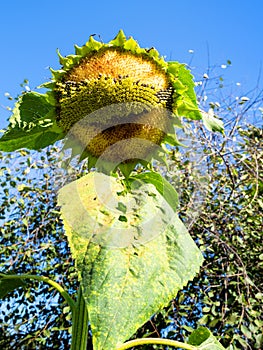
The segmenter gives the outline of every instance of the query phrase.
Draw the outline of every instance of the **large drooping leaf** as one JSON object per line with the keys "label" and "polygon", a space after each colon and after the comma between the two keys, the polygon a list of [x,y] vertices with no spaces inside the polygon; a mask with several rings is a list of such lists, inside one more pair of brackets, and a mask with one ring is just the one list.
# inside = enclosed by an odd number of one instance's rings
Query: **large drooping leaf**
{"label": "large drooping leaf", "polygon": [[16,104],[12,115],[9,120],[10,122],[8,128],[5,133],[0,139],[0,150],[10,152],[23,148],[39,150],[55,142],[63,137],[64,135],[62,131],[57,125],[55,120],[56,112],[55,106],[53,106],[49,101],[48,94],[41,94],[34,92],[30,92],[21,96]]}
{"label": "large drooping leaf", "polygon": [[67,185],[60,190],[58,198],[59,205],[61,206],[65,227],[72,231],[68,236],[72,250],[73,257],[80,263],[83,261],[86,251],[86,246],[92,241],[101,245],[113,248],[125,248],[129,246],[144,244],[146,242],[161,234],[166,228],[167,224],[173,219],[174,213],[173,209],[159,193],[154,185],[145,183],[141,186],[137,186],[132,190],[128,190],[124,184],[118,179],[114,177],[105,175],[97,172],[93,172]]}
{"label": "large drooping leaf", "polygon": [[67,185],[60,190],[59,198],[63,219],[71,250],[78,268],[84,295],[87,304],[93,337],[93,345],[95,350],[107,350],[115,348],[133,335],[139,327],[143,324],[156,312],[166,305],[187,282],[193,278],[198,271],[203,259],[201,254],[183,224],[170,206],[152,184],[145,183],[137,189],[128,191],[119,179],[97,173],[91,173],[78,180]]}

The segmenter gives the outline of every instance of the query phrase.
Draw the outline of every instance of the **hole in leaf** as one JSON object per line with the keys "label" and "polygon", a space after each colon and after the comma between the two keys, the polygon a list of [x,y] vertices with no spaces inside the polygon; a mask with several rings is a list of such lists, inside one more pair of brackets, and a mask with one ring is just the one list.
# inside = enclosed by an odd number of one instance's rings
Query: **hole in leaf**
{"label": "hole in leaf", "polygon": [[120,215],[118,219],[119,221],[123,222],[127,222],[128,221],[126,216],[122,215]]}

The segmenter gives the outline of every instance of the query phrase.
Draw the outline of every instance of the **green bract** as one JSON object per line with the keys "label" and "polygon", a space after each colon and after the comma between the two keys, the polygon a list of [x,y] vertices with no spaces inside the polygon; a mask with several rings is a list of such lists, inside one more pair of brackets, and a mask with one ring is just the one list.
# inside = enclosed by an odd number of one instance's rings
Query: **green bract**
{"label": "green bract", "polygon": [[[180,125],[180,117],[197,120],[203,118],[198,108],[195,95],[193,77],[185,65],[177,62],[166,62],[155,49],[142,49],[133,38],[127,39],[121,30],[115,39],[106,44],[97,41],[91,36],[88,42],[82,47],[75,46],[75,54],[63,57],[58,53],[62,68],[56,71],[51,69],[52,75],[52,80],[40,86],[47,89],[46,93],[29,92],[22,95],[17,102],[7,130],[0,140],[0,149],[4,151],[13,151],[20,148],[41,149],[65,137],[69,142],[65,145],[73,148],[73,155],[80,153],[81,159],[89,157],[89,167],[95,166],[99,158],[103,158],[103,163],[113,163],[113,168],[121,163],[129,173],[137,162],[149,163],[152,157],[157,157],[162,145],[169,144],[173,146],[179,144],[176,138],[174,127]],[[204,123],[210,128],[221,131],[223,126],[213,117],[209,123]]]}

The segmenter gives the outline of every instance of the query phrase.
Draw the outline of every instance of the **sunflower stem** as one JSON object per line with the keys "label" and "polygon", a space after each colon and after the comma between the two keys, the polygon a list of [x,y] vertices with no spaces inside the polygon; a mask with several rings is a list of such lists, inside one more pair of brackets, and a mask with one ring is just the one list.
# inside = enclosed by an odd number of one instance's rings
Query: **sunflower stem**
{"label": "sunflower stem", "polygon": [[71,350],[87,350],[88,330],[88,314],[87,309],[84,298],[82,293],[82,289],[80,286],[79,288],[77,300],[76,307],[72,315],[72,337]]}

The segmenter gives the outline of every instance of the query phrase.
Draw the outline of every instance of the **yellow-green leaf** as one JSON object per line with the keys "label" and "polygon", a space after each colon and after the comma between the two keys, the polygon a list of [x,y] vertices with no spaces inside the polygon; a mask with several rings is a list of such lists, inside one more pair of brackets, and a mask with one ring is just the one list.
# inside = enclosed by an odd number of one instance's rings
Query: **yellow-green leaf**
{"label": "yellow-green leaf", "polygon": [[60,189],[59,199],[66,231],[72,253],[76,261],[85,300],[87,305],[93,338],[93,345],[95,350],[105,350],[114,349],[132,336],[140,326],[144,324],[153,314],[168,304],[171,299],[175,296],[178,290],[183,288],[197,273],[203,260],[202,255],[174,210],[161,195],[154,185],[147,183],[134,190],[129,191],[118,178],[112,177],[97,173],[91,173]]}

